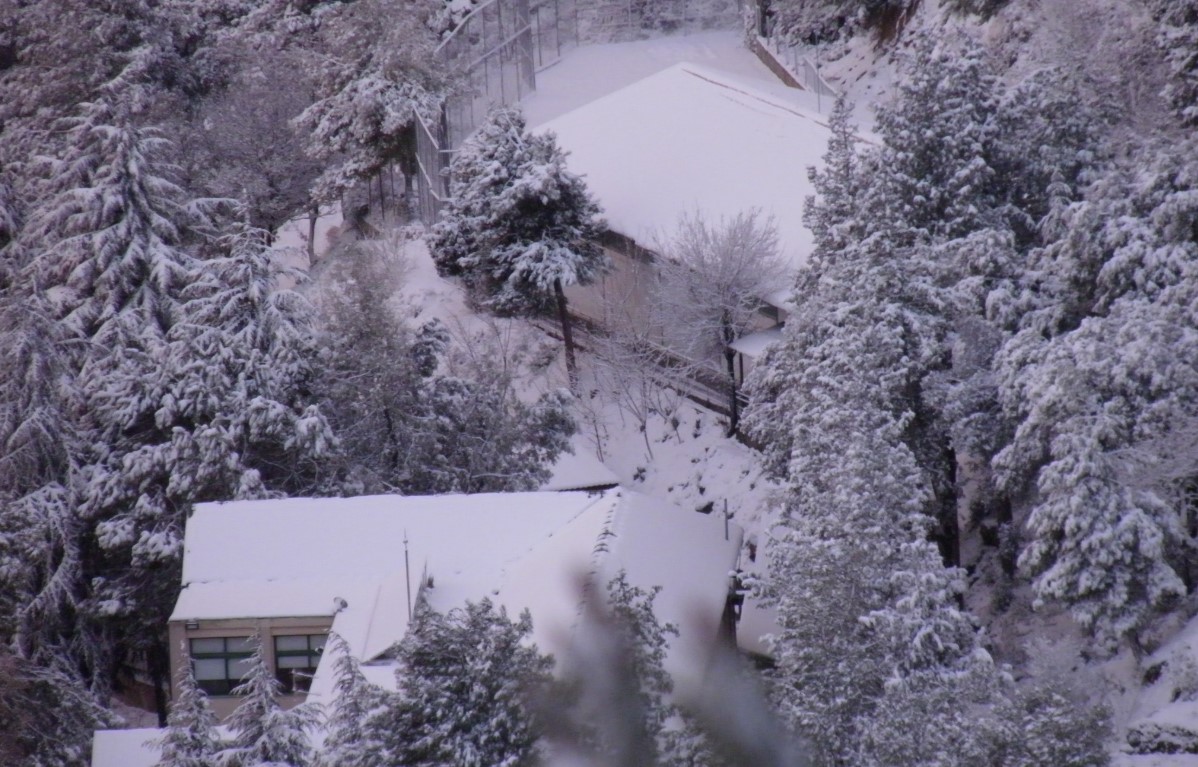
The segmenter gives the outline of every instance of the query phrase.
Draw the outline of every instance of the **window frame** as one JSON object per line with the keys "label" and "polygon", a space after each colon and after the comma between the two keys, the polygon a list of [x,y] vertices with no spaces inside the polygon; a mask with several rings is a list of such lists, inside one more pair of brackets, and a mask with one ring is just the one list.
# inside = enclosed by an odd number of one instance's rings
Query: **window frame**
{"label": "window frame", "polygon": [[[273,644],[275,677],[281,686],[281,694],[305,694],[309,691],[312,678],[323,654],[328,638],[327,632],[310,634],[279,634],[272,636]],[[280,649],[279,640],[296,639],[303,638],[307,647],[303,649]],[[293,666],[283,667],[279,662],[285,658],[306,658],[310,664],[302,667]]]}
{"label": "window frame", "polygon": [[[233,665],[253,657],[253,649],[237,650],[229,650],[230,643],[234,642],[248,647],[253,637],[249,635],[239,636],[194,637],[189,640],[188,650],[192,674],[198,687],[211,697],[232,697],[232,691],[244,681],[244,675],[233,678]],[[199,679],[196,669],[196,660],[220,660],[224,662],[225,674],[224,679]],[[218,652],[210,652],[196,651],[196,642],[222,641],[222,650]]]}

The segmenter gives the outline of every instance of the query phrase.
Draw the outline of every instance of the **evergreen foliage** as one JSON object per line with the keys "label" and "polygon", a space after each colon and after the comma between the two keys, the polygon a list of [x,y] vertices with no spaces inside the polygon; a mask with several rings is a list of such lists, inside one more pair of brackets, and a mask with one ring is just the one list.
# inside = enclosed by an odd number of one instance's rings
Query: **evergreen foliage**
{"label": "evergreen foliage", "polygon": [[47,179],[38,185],[39,201],[13,243],[21,254],[13,288],[0,299],[0,312],[14,321],[3,330],[7,374],[0,386],[0,461],[3,465],[0,564],[16,588],[4,598],[5,625],[22,653],[48,664],[52,657],[82,671],[102,698],[118,664],[137,656],[165,683],[166,655],[158,634],[176,597],[182,529],[187,510],[196,501],[322,489],[320,463],[336,445],[320,413],[306,399],[312,380],[309,308],[296,294],[280,290],[261,234],[188,202],[165,158],[173,147],[133,119],[128,81],[118,79],[64,123],[64,155],[46,161]]}
{"label": "evergreen foliage", "polygon": [[526,642],[531,630],[531,619],[526,611],[516,622],[486,599],[441,615],[423,603],[418,604],[408,635],[397,646],[399,691],[387,699],[384,708],[366,722],[366,738],[383,743],[380,753],[384,761],[397,764],[455,767],[511,767],[536,763],[539,726],[528,701],[548,685],[553,661]]}
{"label": "evergreen foliage", "polygon": [[326,646],[325,659],[335,658],[335,688],[334,700],[325,722],[326,735],[317,762],[320,767],[373,767],[382,749],[382,743],[372,737],[368,722],[386,702],[386,696],[382,690],[368,682],[362,673],[358,662],[350,653],[349,646],[342,637],[333,634]]}
{"label": "evergreen foliage", "polygon": [[564,287],[589,284],[608,270],[607,259],[596,240],[602,229],[599,206],[591,198],[581,178],[566,170],[565,157],[551,134],[529,134],[520,110],[497,106],[456,154],[451,169],[451,198],[429,240],[435,263],[442,274],[462,276],[475,299],[488,309],[507,314],[544,315],[555,309],[563,328],[569,372],[574,379],[576,367]]}
{"label": "evergreen foliage", "polygon": [[60,666],[34,663],[10,652],[7,647],[0,647],[0,761],[25,767],[76,767],[89,763],[93,734],[96,729],[115,725],[115,719],[87,689],[87,683],[70,670]]}
{"label": "evergreen foliage", "polygon": [[327,379],[323,386],[324,405],[343,440],[354,482],[369,492],[400,490],[406,493],[528,491],[541,486],[576,428],[568,410],[569,400],[564,393],[552,390],[528,404],[516,396],[513,376],[525,367],[520,349],[502,349],[487,338],[453,340],[445,327],[434,320],[412,330],[388,304],[399,279],[392,247],[351,246],[342,256],[343,269],[332,276],[323,300]]}
{"label": "evergreen foliage", "polygon": [[1164,94],[1176,109],[1183,121],[1191,126],[1198,124],[1198,41],[1198,3],[1194,0],[1157,0],[1152,7],[1159,24],[1158,43],[1165,52],[1172,71],[1173,79],[1166,88]]}
{"label": "evergreen foliage", "polygon": [[[316,100],[296,118],[296,124],[309,134],[309,152],[330,164],[315,184],[318,200],[332,200],[358,181],[371,177],[390,162],[399,161],[409,181],[415,177],[414,121],[418,114],[433,115],[451,84],[451,77],[433,52],[437,40],[428,22],[437,4],[431,0],[361,0],[353,3],[337,3],[322,15],[318,34],[320,55],[313,75],[316,86]],[[389,23],[379,26],[378,19],[387,19]]]}
{"label": "evergreen foliage", "polygon": [[1149,172],[1130,178],[1113,174],[1086,199],[1058,213],[1059,238],[1037,252],[1023,283],[1034,305],[997,358],[999,393],[1004,410],[1018,426],[1010,443],[995,457],[1000,479],[1015,493],[1034,485],[1037,494],[1028,519],[1028,544],[1020,563],[1037,577],[1034,585],[1040,598],[1062,600],[1105,647],[1112,648],[1124,637],[1135,639],[1157,611],[1188,591],[1181,575],[1189,568],[1188,506],[1164,485],[1145,485],[1131,479],[1120,457],[1171,435],[1194,417],[1195,306],[1193,267],[1198,249],[1193,196],[1192,142],[1162,154]]}
{"label": "evergreen foliage", "polygon": [[849,37],[859,30],[872,31],[880,42],[898,35],[919,4],[918,0],[771,0],[769,6],[771,19],[772,33],[788,40],[812,44],[827,42]]}
{"label": "evergreen foliage", "polygon": [[209,705],[207,697],[196,683],[190,667],[185,667],[177,673],[175,699],[172,705],[166,731],[158,744],[161,755],[157,767],[218,767],[217,756],[222,746],[216,731],[217,720]]}
{"label": "evergreen foliage", "polygon": [[[879,113],[880,148],[858,152],[851,137],[846,106],[836,106],[825,170],[812,176],[820,196],[807,208],[817,247],[811,266],[799,276],[795,305],[782,339],[755,372],[747,428],[765,447],[770,468],[787,483],[788,495],[766,589],[778,606],[782,630],[775,640],[778,700],[790,722],[815,745],[824,764],[912,765],[986,763],[986,747],[967,708],[997,700],[998,680],[972,618],[959,607],[965,579],[957,564],[958,450],[977,450],[987,457],[999,449],[1006,425],[992,361],[1009,332],[998,318],[1018,316],[1020,262],[1042,234],[1031,222],[1054,209],[1087,164],[1087,132],[1049,109],[1037,115],[1022,105],[1027,96],[1004,98],[980,47],[972,42],[920,41],[896,103]],[[1041,104],[1065,101],[1036,78],[1021,85]],[[1057,183],[1037,191],[1035,178]]]}
{"label": "evergreen foliage", "polygon": [[250,668],[243,680],[231,693],[242,698],[226,722],[231,734],[231,743],[221,755],[222,764],[240,767],[308,767],[313,764],[314,756],[308,733],[318,724],[320,713],[315,707],[305,703],[288,710],[282,708],[277,699],[281,692],[281,686],[265,659],[261,637],[256,634],[252,639],[256,649],[250,660]]}

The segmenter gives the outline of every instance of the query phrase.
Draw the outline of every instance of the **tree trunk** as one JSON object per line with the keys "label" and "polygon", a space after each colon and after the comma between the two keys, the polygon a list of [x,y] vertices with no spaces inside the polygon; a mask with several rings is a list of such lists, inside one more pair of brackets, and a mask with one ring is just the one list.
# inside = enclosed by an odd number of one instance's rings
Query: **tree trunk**
{"label": "tree trunk", "polygon": [[386,199],[384,181],[384,172],[382,167],[378,171],[378,181],[380,206],[379,204],[380,215],[379,220],[381,224],[385,224],[387,215],[386,206]]}
{"label": "tree trunk", "polygon": [[737,338],[737,333],[732,324],[729,312],[726,310],[722,313],[720,331],[728,378],[729,410],[729,423],[727,436],[733,436],[737,434],[739,426],[739,412],[738,389],[735,371],[735,352],[731,346]]}
{"label": "tree trunk", "polygon": [[739,414],[738,387],[735,374],[735,351],[726,345],[724,353],[728,376],[729,398],[729,423],[727,435],[732,437],[738,432],[739,424]]}
{"label": "tree trunk", "polygon": [[959,498],[957,490],[957,459],[955,450],[951,448],[944,448],[944,457],[946,473],[945,486],[939,499],[941,515],[942,531],[940,545],[945,567],[959,567],[961,563],[960,546]]}
{"label": "tree trunk", "polygon": [[309,268],[316,262],[315,242],[316,232],[319,215],[319,207],[314,205],[309,209],[308,224],[308,237],[307,248],[309,260]]}
{"label": "tree trunk", "polygon": [[166,691],[170,682],[169,659],[168,645],[166,641],[154,642],[147,655],[147,668],[153,689],[154,703],[159,727],[166,727],[168,715],[168,696]]}
{"label": "tree trunk", "polygon": [[571,324],[568,311],[567,299],[560,279],[554,281],[554,289],[557,305],[559,321],[561,326],[566,357],[566,361],[569,384],[572,391],[576,391],[578,379],[576,357]]}

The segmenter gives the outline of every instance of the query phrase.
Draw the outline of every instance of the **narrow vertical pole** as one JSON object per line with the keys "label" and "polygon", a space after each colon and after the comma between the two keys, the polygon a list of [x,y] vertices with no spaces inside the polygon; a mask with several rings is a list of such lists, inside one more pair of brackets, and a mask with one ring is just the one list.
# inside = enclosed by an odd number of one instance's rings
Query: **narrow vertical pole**
{"label": "narrow vertical pole", "polygon": [[409,550],[407,533],[405,528],[404,545],[405,570],[407,593],[407,597],[408,619],[411,620],[412,616],[412,603],[411,590],[410,573]]}
{"label": "narrow vertical pole", "polygon": [[724,533],[726,542],[730,539],[729,522],[728,503],[726,497],[724,500]]}

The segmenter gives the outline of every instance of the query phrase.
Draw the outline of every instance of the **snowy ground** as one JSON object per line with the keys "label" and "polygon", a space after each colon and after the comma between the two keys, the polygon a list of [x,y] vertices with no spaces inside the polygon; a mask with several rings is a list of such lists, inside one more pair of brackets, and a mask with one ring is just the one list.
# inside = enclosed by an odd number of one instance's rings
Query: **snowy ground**
{"label": "snowy ground", "polygon": [[[649,495],[670,500],[683,508],[723,510],[725,501],[732,517],[745,528],[750,539],[759,534],[774,486],[763,477],[753,451],[725,434],[724,419],[680,397],[661,396],[663,411],[648,417],[646,431],[641,430],[639,420],[625,411],[597,380],[596,359],[584,349],[579,359],[583,378],[575,414],[581,428],[573,443],[578,453],[595,457],[626,486]],[[402,237],[382,247],[402,265],[393,302],[413,328],[434,317],[440,319],[461,343],[477,335],[503,340],[506,348],[537,345],[553,357],[549,365],[525,371],[524,390],[530,396],[567,385],[560,344],[528,322],[480,317],[468,307],[461,286],[438,275],[423,240]]]}

